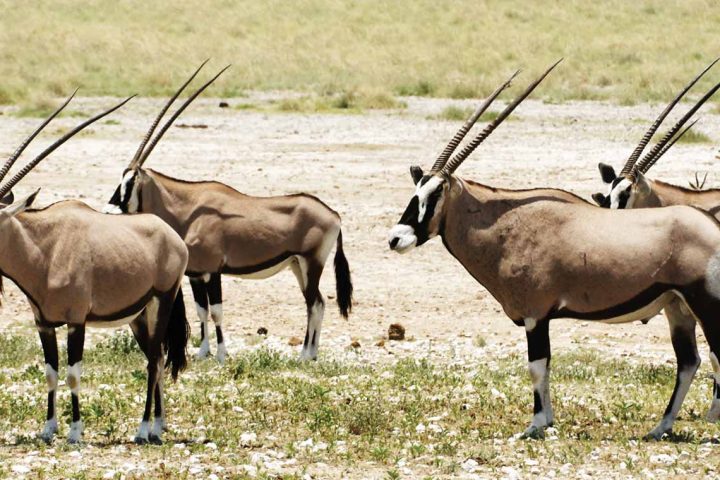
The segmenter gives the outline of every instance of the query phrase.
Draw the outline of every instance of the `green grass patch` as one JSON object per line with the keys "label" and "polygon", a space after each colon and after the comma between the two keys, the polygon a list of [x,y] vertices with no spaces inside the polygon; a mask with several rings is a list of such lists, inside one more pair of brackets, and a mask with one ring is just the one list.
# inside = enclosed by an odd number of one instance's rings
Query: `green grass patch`
{"label": "green grass patch", "polygon": [[[224,367],[212,361],[193,361],[177,383],[165,382],[169,426],[165,446],[140,449],[155,475],[163,468],[176,473],[188,455],[201,453],[214,465],[232,468],[252,462],[253,453],[276,449],[299,466],[318,462],[345,468],[369,462],[391,472],[400,458],[430,466],[439,475],[460,475],[460,464],[471,457],[489,474],[509,464],[529,474],[527,460],[538,459],[554,469],[569,463],[574,469],[583,467],[596,447],[623,452],[627,469],[654,468],[647,451],[688,452],[678,461],[689,467],[703,459],[702,441],[718,435],[718,427],[700,420],[710,403],[711,389],[702,372],[689,393],[672,443],[636,445],[628,457],[628,446],[650,430],[660,417],[673,389],[674,366],[650,361],[635,362],[584,349],[554,356],[551,385],[556,415],[556,439],[544,442],[508,442],[509,437],[525,428],[532,417],[532,394],[525,357],[519,354],[464,363],[435,363],[427,359],[401,359],[384,365],[326,359],[307,363],[263,347],[232,356]],[[114,335],[86,351],[83,367],[81,406],[86,428],[85,441],[101,444],[92,455],[119,456],[113,448],[126,442],[136,429],[144,402],[145,360],[128,332]],[[45,412],[45,379],[40,345],[35,339],[0,335],[0,430],[12,447],[0,449],[0,465],[13,453],[48,448],[32,437],[41,427]],[[60,387],[58,401],[62,436],[66,434],[71,409],[67,387]],[[55,442],[63,470],[54,472],[55,476],[71,476],[76,466],[65,453],[64,439]],[[90,464],[85,473],[93,478],[106,472],[101,465]],[[617,458],[610,458],[607,468],[617,468]],[[131,456],[136,447],[129,446],[122,455]],[[204,441],[216,445],[211,452],[204,447]],[[259,466],[259,475],[270,475]]]}
{"label": "green grass patch", "polygon": [[[590,98],[625,102],[666,101],[714,56],[720,11],[705,0],[663,3],[622,1],[528,2],[520,0],[459,1],[447,4],[426,0],[393,2],[309,0],[298,2],[241,2],[189,0],[181,3],[100,0],[83,5],[81,12],[72,0],[58,0],[45,10],[28,1],[4,9],[0,41],[0,103],[28,103],[39,97],[61,97],[81,85],[80,95],[165,96],[173,92],[203,58],[213,58],[202,79],[229,62],[234,66],[208,90],[207,95],[237,97],[249,89],[313,92],[323,85],[335,85],[338,90],[368,89],[391,94],[466,98],[487,95],[517,67],[525,70],[512,89],[519,92],[539,72],[561,56],[566,60],[533,95],[555,101]],[[715,79],[709,74],[694,91],[708,89]],[[689,30],[693,35],[692,46],[686,41]]]}

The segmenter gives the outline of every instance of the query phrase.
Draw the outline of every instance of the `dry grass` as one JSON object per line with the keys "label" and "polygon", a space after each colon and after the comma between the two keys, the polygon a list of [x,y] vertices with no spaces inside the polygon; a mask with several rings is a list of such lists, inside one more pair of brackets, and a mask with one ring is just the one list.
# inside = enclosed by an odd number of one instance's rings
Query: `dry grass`
{"label": "dry grass", "polygon": [[[443,4],[431,1],[363,2],[317,0],[249,2],[187,0],[179,3],[99,0],[80,5],[70,0],[23,2],[0,1],[0,103],[33,101],[38,98],[65,95],[79,84],[82,95],[165,95],[204,58],[212,57],[211,71],[228,62],[234,66],[211,91],[211,95],[238,96],[246,89],[288,89],[309,92],[351,92],[361,89],[380,91],[384,95],[427,95],[466,98],[488,93],[516,67],[527,69],[519,84],[525,84],[536,72],[561,56],[567,59],[538,93],[548,101],[572,99],[610,99],[626,104],[667,98],[693,73],[717,55],[716,36],[720,13],[713,1],[663,2],[640,1],[578,2],[466,1]],[[706,88],[716,75],[701,84]]]}

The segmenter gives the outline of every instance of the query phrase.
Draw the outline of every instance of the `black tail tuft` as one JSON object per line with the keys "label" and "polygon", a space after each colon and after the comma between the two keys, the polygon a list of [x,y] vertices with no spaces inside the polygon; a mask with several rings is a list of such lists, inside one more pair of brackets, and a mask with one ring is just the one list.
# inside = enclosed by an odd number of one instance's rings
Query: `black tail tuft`
{"label": "black tail tuft", "polygon": [[187,319],[183,297],[182,288],[179,287],[172,308],[169,323],[166,330],[165,341],[164,343],[167,356],[166,364],[166,368],[171,368],[172,376],[173,380],[177,380],[177,375],[187,367],[187,354],[186,349],[190,335],[190,326]]}
{"label": "black tail tuft", "polygon": [[337,238],[335,258],[334,259],[334,265],[336,281],[336,288],[337,302],[341,315],[347,319],[352,309],[352,300],[353,288],[349,266],[348,262],[344,254],[342,242],[342,232],[340,231]]}

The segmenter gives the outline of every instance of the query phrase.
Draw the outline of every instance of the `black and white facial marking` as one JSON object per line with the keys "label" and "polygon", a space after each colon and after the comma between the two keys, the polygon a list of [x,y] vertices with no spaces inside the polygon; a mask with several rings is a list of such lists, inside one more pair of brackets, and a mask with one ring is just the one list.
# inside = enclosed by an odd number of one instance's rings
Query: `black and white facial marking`
{"label": "black and white facial marking", "polygon": [[138,170],[132,169],[124,171],[122,179],[108,203],[103,209],[104,213],[116,214],[125,213],[137,213],[140,209],[140,191],[138,177]]}
{"label": "black and white facial marking", "polygon": [[443,195],[446,182],[444,178],[436,175],[424,175],[419,167],[411,167],[411,174],[416,187],[415,193],[398,223],[390,230],[388,238],[390,249],[401,253],[405,253],[415,247],[421,245],[438,233],[438,221],[431,226],[432,219],[442,210]]}
{"label": "black and white facial marking", "polygon": [[593,194],[592,197],[597,204],[604,208],[619,209],[632,208],[634,201],[633,182],[625,176],[617,176],[612,166],[599,162],[598,166],[603,182],[609,186],[609,192],[607,196],[600,193]]}

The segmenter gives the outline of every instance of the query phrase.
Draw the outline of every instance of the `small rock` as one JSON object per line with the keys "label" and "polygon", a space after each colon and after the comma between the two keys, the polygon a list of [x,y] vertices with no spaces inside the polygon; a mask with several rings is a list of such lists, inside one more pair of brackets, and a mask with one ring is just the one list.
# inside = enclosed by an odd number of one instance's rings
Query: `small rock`
{"label": "small rock", "polygon": [[350,345],[351,347],[355,349],[359,349],[361,346],[361,345],[358,340],[353,340]]}
{"label": "small rock", "polygon": [[385,341],[384,339],[380,339],[375,345],[375,346],[380,347],[384,347],[385,345]]}
{"label": "small rock", "polygon": [[259,335],[267,336],[268,332],[267,328],[263,327],[259,327],[261,328],[258,328],[257,333]]}
{"label": "small rock", "polygon": [[388,338],[391,340],[405,340],[405,328],[400,324],[395,323],[390,325],[388,332]]}
{"label": "small rock", "polygon": [[293,346],[297,346],[302,344],[303,343],[301,339],[297,337],[291,337],[288,342],[288,345]]}
{"label": "small rock", "polygon": [[229,107],[229,103],[225,101],[221,101],[219,104],[219,108],[227,108]]}

